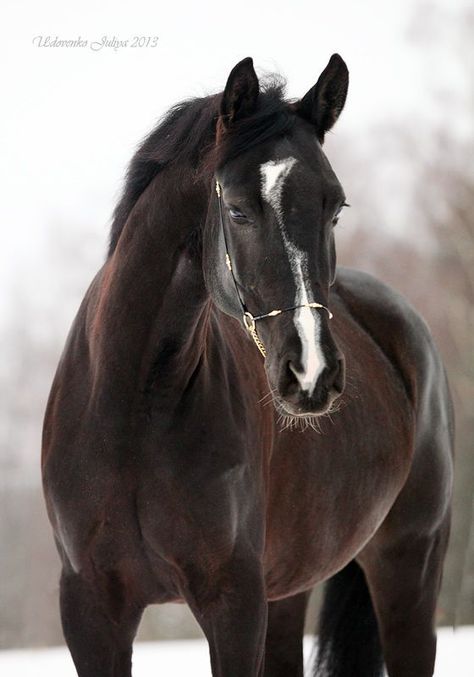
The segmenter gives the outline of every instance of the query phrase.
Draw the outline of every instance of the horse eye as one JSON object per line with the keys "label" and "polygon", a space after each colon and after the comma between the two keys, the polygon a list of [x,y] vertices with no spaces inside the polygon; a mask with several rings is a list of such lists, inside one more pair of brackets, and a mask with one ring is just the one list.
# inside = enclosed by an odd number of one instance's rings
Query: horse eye
{"label": "horse eye", "polygon": [[339,208],[333,218],[332,223],[334,226],[338,223],[339,217],[344,207],[350,207],[350,205],[348,203],[344,202]]}
{"label": "horse eye", "polygon": [[242,220],[247,218],[245,214],[238,209],[236,208],[229,208],[229,213],[230,217],[234,220]]}
{"label": "horse eye", "polygon": [[332,220],[332,222],[333,226],[334,226],[338,223],[339,217],[341,213],[342,209],[342,207],[341,207],[334,216]]}

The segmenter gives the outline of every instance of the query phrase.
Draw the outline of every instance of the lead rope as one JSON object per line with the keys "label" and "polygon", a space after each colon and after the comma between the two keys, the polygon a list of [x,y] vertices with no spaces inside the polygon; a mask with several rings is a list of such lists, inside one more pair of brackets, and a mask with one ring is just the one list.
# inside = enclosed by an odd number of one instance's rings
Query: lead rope
{"label": "lead rope", "polygon": [[217,179],[215,187],[218,198],[218,204],[220,224],[224,239],[226,264],[231,274],[236,292],[242,311],[244,325],[264,358],[266,357],[266,350],[256,330],[256,321],[270,317],[274,317],[286,312],[294,310],[303,307],[319,309],[324,309],[328,314],[329,319],[332,319],[333,315],[327,307],[317,302],[302,304],[282,309],[275,309],[267,313],[256,316],[253,316],[248,310],[240,294],[229,253],[226,231],[224,224],[221,193],[221,188]]}

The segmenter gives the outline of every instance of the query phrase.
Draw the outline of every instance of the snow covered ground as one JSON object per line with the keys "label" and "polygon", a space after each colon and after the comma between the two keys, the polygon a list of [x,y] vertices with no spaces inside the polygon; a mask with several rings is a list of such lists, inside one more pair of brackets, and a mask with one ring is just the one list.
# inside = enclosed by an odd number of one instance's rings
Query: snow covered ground
{"label": "snow covered ground", "polygon": [[[134,677],[156,677],[157,674],[177,677],[191,674],[195,677],[209,677],[210,671],[207,644],[202,640],[190,640],[188,641],[172,641],[148,643],[136,643],[134,653]],[[0,652],[0,674],[10,677],[76,677],[74,666],[67,650],[63,646],[51,649],[13,650]],[[455,631],[444,629],[439,630],[437,665],[434,677],[474,677],[474,626],[460,628]],[[312,637],[305,640],[305,652],[309,660],[313,642]]]}

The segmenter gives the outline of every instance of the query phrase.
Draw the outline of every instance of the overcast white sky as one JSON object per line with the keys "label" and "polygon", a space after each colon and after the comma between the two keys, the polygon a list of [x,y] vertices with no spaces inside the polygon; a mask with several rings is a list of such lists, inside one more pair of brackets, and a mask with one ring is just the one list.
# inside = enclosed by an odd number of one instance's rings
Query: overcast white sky
{"label": "overcast white sky", "polygon": [[[152,127],[158,117],[172,104],[181,99],[222,89],[230,68],[243,57],[252,55],[258,71],[277,71],[287,77],[289,96],[302,96],[315,81],[332,53],[338,51],[348,63],[351,76],[349,100],[335,133],[350,132],[355,139],[376,123],[413,114],[431,119],[438,115],[432,89],[462,91],[465,84],[456,67],[447,20],[435,49],[425,50],[422,41],[423,27],[467,4],[462,0],[436,0],[432,3],[399,0],[395,3],[377,0],[310,2],[300,0],[263,2],[252,0],[161,3],[157,0],[128,2],[83,0],[74,3],[57,0],[2,0],[0,55],[2,66],[0,181],[2,186],[1,212],[0,285],[7,296],[13,279],[24,276],[36,294],[48,286],[48,272],[43,265],[45,237],[51,222],[65,228],[96,227],[99,241],[105,243],[108,223],[127,163],[138,140]],[[158,36],[157,48],[75,49],[38,47],[33,40],[37,36],[98,41],[105,37],[131,41],[134,36]],[[417,13],[421,36],[413,37],[413,13]],[[97,266],[103,253],[98,247]]]}

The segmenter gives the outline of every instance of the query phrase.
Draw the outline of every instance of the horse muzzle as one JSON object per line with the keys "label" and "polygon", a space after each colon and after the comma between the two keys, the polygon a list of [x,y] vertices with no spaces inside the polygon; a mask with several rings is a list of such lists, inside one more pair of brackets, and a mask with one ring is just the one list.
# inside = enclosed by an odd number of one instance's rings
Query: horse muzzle
{"label": "horse muzzle", "polygon": [[345,385],[345,368],[344,359],[339,353],[330,359],[326,359],[318,375],[305,373],[298,359],[293,356],[281,361],[278,376],[277,384],[278,400],[280,404],[287,413],[294,416],[323,415],[331,410],[335,402],[343,393]]}

